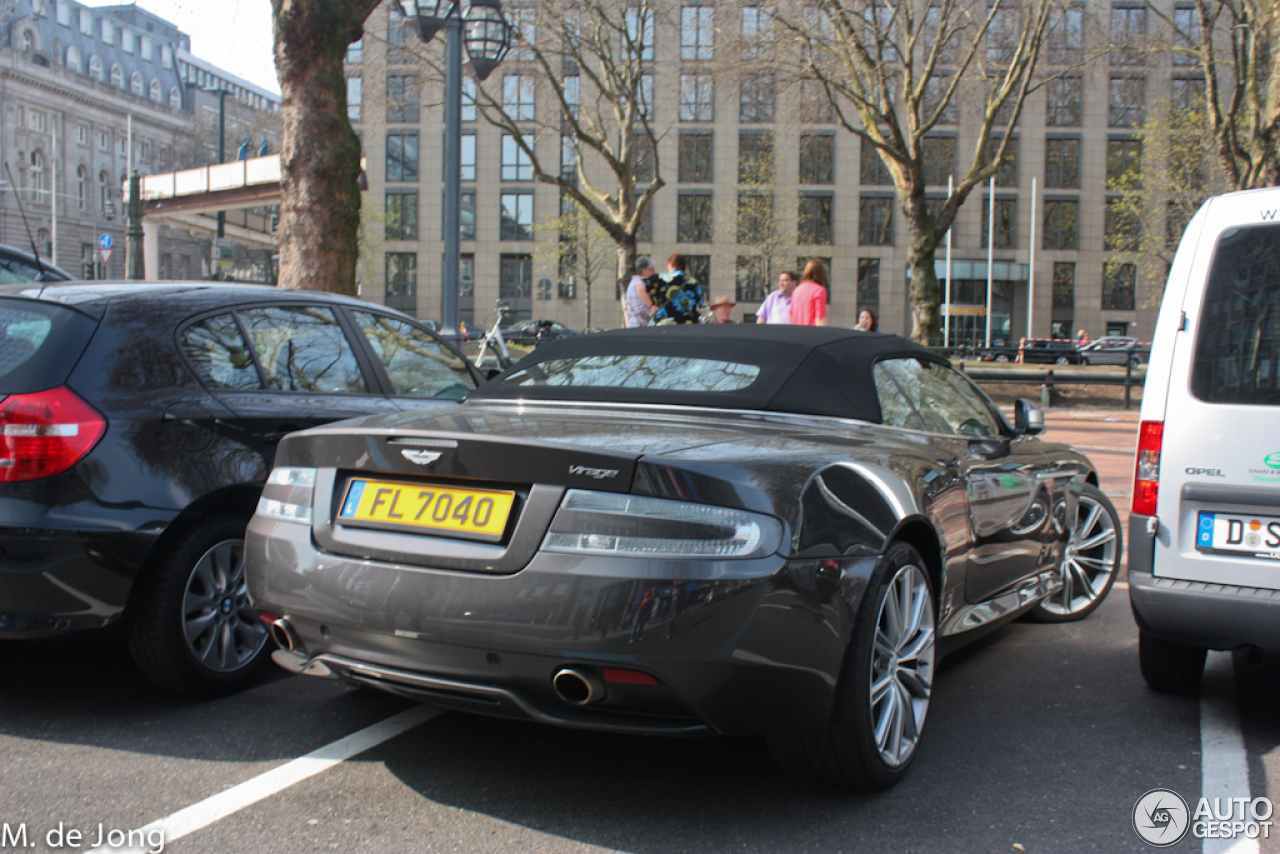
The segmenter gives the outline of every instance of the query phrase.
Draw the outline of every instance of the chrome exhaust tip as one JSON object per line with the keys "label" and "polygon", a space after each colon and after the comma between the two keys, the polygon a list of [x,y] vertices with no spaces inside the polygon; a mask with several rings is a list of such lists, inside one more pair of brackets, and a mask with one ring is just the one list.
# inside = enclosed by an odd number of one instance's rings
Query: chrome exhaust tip
{"label": "chrome exhaust tip", "polygon": [[583,706],[597,702],[603,699],[606,693],[603,681],[593,673],[575,668],[562,668],[555,673],[552,679],[553,688],[560,699],[570,705]]}
{"label": "chrome exhaust tip", "polygon": [[303,646],[295,631],[285,618],[280,618],[269,623],[269,632],[272,638],[282,650],[293,652],[303,650]]}

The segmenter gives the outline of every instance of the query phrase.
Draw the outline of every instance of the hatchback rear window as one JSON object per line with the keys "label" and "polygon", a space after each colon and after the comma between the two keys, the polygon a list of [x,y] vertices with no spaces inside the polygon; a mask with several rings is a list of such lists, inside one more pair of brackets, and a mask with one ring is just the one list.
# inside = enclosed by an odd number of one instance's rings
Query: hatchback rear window
{"label": "hatchback rear window", "polygon": [[1192,378],[1192,394],[1209,403],[1280,406],[1280,381],[1277,376],[1280,342],[1277,338],[1277,314],[1280,309],[1280,223],[1230,229],[1220,237],[1213,256],[1197,333]]}
{"label": "hatchback rear window", "polygon": [[17,300],[0,300],[0,396],[45,390],[64,383],[82,354],[97,325],[96,321],[74,310],[62,306],[25,299]]}

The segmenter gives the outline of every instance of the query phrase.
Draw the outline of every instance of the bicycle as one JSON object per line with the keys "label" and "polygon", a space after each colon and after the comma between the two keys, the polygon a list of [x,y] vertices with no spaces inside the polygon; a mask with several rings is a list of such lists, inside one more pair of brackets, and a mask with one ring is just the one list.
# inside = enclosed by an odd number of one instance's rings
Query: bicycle
{"label": "bicycle", "polygon": [[492,349],[495,362],[500,369],[504,369],[510,366],[513,362],[508,351],[502,331],[502,324],[505,317],[511,310],[505,301],[498,299],[495,306],[497,318],[494,324],[481,339],[479,349],[473,361],[474,365],[478,368],[482,368],[487,352]]}

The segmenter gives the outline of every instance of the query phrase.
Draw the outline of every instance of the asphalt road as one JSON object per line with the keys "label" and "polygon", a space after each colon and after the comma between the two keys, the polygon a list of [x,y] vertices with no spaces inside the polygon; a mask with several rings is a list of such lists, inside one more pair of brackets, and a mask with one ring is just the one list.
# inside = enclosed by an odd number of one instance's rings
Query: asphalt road
{"label": "asphalt road", "polygon": [[[902,784],[886,794],[851,793],[789,778],[775,770],[761,742],[753,739],[671,740],[584,733],[452,713],[441,714],[280,791],[265,789],[256,800],[165,846],[173,852],[449,851],[638,852],[729,851],[1053,852],[1149,850],[1131,828],[1134,801],[1151,788],[1168,787],[1193,802],[1200,796],[1209,762],[1202,752],[1202,699],[1156,696],[1141,681],[1126,590],[1121,586],[1089,620],[1064,626],[1017,622],[946,660],[940,669],[926,732],[915,764]],[[332,682],[271,672],[255,688],[234,697],[194,704],[163,698],[134,673],[123,652],[107,644],[0,644],[0,822],[26,827],[29,850],[88,850],[102,827],[135,830],[247,782],[309,753],[415,706],[404,701]],[[1243,737],[1250,792],[1275,798],[1280,771],[1280,723],[1275,713],[1280,666],[1254,667],[1226,659],[1226,675],[1206,680],[1206,698],[1236,689],[1228,720]],[[1111,421],[1050,414],[1051,434],[1085,447],[1132,447],[1133,418]],[[1130,460],[1097,451],[1104,489],[1126,505]],[[85,843],[54,848],[45,842],[58,827],[85,831]],[[1188,837],[1170,851],[1202,851],[1201,842]],[[1280,843],[1271,838],[1252,850],[1280,854]]]}

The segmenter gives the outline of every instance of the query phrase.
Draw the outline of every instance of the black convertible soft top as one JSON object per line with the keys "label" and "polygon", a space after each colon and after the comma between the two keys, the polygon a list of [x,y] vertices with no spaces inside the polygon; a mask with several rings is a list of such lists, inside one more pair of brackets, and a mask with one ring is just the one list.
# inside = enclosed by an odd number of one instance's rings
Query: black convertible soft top
{"label": "black convertible soft top", "polygon": [[[469,396],[468,400],[499,399],[593,401],[685,405],[843,417],[880,423],[881,415],[871,367],[880,359],[893,356],[907,356],[944,363],[942,358],[923,347],[895,335],[831,328],[773,325],[739,324],[731,325],[676,325],[604,332],[548,342]],[[759,374],[750,385],[735,391],[698,392],[590,386],[546,386],[504,383],[505,379],[545,361],[616,355],[659,355],[719,360],[759,367]]]}

